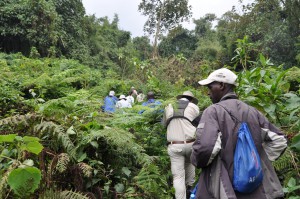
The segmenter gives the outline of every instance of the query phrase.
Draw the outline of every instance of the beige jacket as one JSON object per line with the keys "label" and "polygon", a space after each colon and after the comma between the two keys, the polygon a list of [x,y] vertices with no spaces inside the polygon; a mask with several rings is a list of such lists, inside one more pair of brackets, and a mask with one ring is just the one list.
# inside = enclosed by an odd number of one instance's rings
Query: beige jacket
{"label": "beige jacket", "polygon": [[[196,127],[193,126],[188,120],[181,118],[177,118],[171,120],[167,128],[167,139],[169,142],[172,141],[181,141],[190,140],[195,138]],[[193,121],[199,114],[199,110],[198,106],[190,102],[186,108],[183,115],[191,121]],[[164,120],[163,121],[166,125],[166,121],[173,116],[174,112],[174,107],[170,104],[165,108],[164,116]],[[185,98],[178,99],[187,101],[187,99]]]}

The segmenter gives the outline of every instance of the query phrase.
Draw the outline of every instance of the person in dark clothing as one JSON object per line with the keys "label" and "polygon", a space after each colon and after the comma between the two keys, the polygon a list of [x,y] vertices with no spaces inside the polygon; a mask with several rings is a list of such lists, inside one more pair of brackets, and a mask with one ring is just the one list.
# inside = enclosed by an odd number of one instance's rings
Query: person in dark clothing
{"label": "person in dark clothing", "polygon": [[[287,140],[283,133],[255,108],[246,104],[238,99],[237,95],[234,92],[237,76],[231,71],[225,68],[222,68],[211,73],[208,78],[199,82],[200,85],[206,85],[209,90],[209,96],[213,104],[204,110],[199,124],[196,131],[196,140],[192,147],[191,162],[197,167],[202,169],[199,180],[196,198],[235,199],[251,199],[255,198],[264,199],[273,199],[283,197],[284,195],[282,188],[271,162],[277,159],[284,151],[287,146]],[[232,119],[231,115],[233,115],[241,121],[247,122],[250,129],[255,146],[261,159],[263,174],[264,175],[262,184],[252,192],[247,194],[242,194],[234,190],[232,185],[233,175],[234,150],[237,142],[236,122]],[[230,111],[227,113],[224,107]]]}

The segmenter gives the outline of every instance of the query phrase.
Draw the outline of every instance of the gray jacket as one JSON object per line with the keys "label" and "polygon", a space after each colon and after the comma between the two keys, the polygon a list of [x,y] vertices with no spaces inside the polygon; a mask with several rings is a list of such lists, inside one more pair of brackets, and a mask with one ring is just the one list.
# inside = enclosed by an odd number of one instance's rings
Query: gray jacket
{"label": "gray jacket", "polygon": [[[287,146],[287,141],[282,132],[268,121],[259,111],[237,99],[237,96],[233,93],[229,93],[223,97],[219,103],[211,105],[204,111],[196,132],[196,140],[193,145],[193,149],[191,157],[192,163],[197,167],[202,169],[200,176],[196,198],[203,198],[208,199],[212,198],[219,199],[251,199],[255,198],[264,199],[272,199],[284,196],[282,188],[271,162],[278,158],[283,152]],[[235,123],[229,114],[222,106],[226,107],[234,116],[248,123],[255,145],[260,156],[263,169],[264,176],[262,185],[258,187],[255,191],[250,194],[241,194],[234,191],[232,186],[233,172],[233,163],[234,151],[237,139],[237,132],[234,132]]]}

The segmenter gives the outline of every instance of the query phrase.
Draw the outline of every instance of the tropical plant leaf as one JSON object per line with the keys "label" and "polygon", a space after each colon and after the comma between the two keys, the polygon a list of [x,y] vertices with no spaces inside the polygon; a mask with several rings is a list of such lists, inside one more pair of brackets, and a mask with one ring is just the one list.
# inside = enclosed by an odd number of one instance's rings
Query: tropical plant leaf
{"label": "tropical plant leaf", "polygon": [[24,143],[21,147],[22,149],[35,154],[37,155],[41,152],[43,148],[42,144],[39,143],[39,142],[33,141],[35,142],[30,142]]}
{"label": "tropical plant leaf", "polygon": [[291,149],[293,149],[299,152],[300,152],[300,133],[295,136],[294,137],[292,140],[291,147],[290,145]]}
{"label": "tropical plant leaf", "polygon": [[38,188],[41,178],[41,172],[38,168],[34,167],[26,167],[24,168],[18,168],[12,171],[11,172],[8,177],[8,183],[12,190],[14,191],[16,195],[21,196],[23,197],[32,193]]}
{"label": "tropical plant leaf", "polygon": [[115,190],[119,193],[123,192],[125,188],[124,184],[120,183],[119,183],[114,186]]}
{"label": "tropical plant leaf", "polygon": [[7,135],[0,135],[0,143],[3,142],[13,142],[15,138],[17,135],[18,134],[11,134]]}

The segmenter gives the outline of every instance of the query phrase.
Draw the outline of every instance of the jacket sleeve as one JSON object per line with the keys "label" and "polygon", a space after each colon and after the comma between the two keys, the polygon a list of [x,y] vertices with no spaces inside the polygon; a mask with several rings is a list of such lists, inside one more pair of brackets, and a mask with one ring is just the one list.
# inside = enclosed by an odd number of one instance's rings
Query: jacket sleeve
{"label": "jacket sleeve", "polygon": [[274,161],[280,157],[280,156],[285,150],[287,146],[287,141],[286,137],[278,128],[268,121],[268,119],[259,112],[258,111],[258,115],[261,128],[261,133],[263,142],[262,145],[270,161]]}
{"label": "jacket sleeve", "polygon": [[199,168],[202,168],[208,166],[216,156],[219,152],[221,148],[221,134],[219,126],[217,119],[217,115],[216,110],[213,106],[209,106],[203,113],[199,124],[197,128],[196,135],[196,139],[193,145],[192,149],[191,160],[192,164]]}

